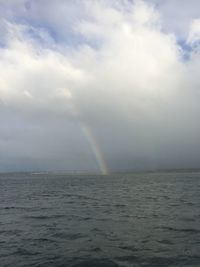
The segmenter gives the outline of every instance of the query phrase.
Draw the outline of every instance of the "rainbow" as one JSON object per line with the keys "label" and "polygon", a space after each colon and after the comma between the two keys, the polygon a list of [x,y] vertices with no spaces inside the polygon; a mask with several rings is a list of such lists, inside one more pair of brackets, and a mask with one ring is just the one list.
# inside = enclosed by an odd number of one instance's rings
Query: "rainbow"
{"label": "rainbow", "polygon": [[95,138],[91,130],[86,124],[80,123],[80,127],[86,138],[90,146],[95,157],[100,170],[102,175],[107,175],[109,173],[107,165],[105,160],[104,159],[103,154],[100,147]]}
{"label": "rainbow", "polygon": [[76,117],[78,124],[90,147],[95,158],[100,171],[102,175],[106,175],[109,173],[109,169],[108,168],[101,149],[98,143],[97,142],[95,137],[91,129],[90,128],[84,121],[81,117],[82,117],[80,113],[80,112],[72,99],[72,95],[70,95],[71,105],[71,110],[72,114]]}

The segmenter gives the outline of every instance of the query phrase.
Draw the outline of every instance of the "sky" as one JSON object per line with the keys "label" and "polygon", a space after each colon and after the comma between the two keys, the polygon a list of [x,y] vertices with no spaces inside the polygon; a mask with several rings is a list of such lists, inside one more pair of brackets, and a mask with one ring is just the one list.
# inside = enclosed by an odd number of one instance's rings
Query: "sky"
{"label": "sky", "polygon": [[105,174],[114,171],[148,170],[174,168],[200,168],[200,125],[199,121],[200,107],[200,0],[154,0],[150,1],[110,0],[0,0],[0,149],[0,171],[90,171]]}

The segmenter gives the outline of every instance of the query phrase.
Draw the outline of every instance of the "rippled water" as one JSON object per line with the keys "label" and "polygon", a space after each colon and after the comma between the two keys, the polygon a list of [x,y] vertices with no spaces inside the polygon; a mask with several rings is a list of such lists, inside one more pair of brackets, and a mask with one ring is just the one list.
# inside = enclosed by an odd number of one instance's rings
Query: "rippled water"
{"label": "rippled water", "polygon": [[188,266],[200,266],[200,173],[145,173],[141,174],[123,174],[103,176],[32,175],[0,175],[0,267],[10,266],[14,267],[29,266],[68,267],[137,266],[155,266],[159,267]]}

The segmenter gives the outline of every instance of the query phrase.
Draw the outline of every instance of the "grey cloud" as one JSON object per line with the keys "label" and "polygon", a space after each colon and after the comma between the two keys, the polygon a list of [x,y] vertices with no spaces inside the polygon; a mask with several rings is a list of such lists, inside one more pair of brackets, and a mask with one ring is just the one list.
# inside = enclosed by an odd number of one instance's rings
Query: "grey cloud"
{"label": "grey cloud", "polygon": [[[56,1],[44,1],[23,2],[14,16],[13,10],[14,0],[12,7],[8,1],[1,10],[10,8],[11,12],[5,12],[5,20],[9,22],[10,29],[15,28],[14,34],[7,36],[5,44],[0,51],[0,106],[1,110],[0,153],[1,170],[60,169],[98,170],[98,153],[103,157],[111,170],[199,167],[200,149],[200,127],[198,123],[199,105],[199,52],[198,47],[191,51],[189,60],[184,60],[184,52],[178,43],[180,36],[176,27],[168,23],[164,15],[164,25],[169,31],[176,32],[176,36],[162,31],[162,14],[165,10],[171,14],[170,8],[172,4],[166,7],[159,2],[159,11],[141,1],[135,6],[127,2],[128,8],[116,6],[89,1],[82,9],[91,11],[89,15],[86,11],[79,17],[81,9],[76,2]],[[45,46],[41,45],[41,40],[27,33],[30,28],[47,41]],[[51,29],[62,36],[62,42],[54,42],[54,35],[48,35]],[[66,40],[74,34],[78,37],[76,45],[70,45]],[[88,135],[83,131],[84,127],[90,131]],[[62,8],[62,12],[59,18],[58,11]],[[70,18],[66,15],[73,10]],[[19,17],[24,17],[24,25]],[[93,46],[98,41],[100,45]],[[40,13],[36,12],[40,6]],[[191,19],[195,15],[191,12]]]}

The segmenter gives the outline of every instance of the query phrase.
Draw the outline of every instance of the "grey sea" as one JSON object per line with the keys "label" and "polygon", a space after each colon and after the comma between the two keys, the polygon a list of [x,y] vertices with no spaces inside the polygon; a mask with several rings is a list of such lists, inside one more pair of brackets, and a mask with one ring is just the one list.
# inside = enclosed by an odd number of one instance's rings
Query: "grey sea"
{"label": "grey sea", "polygon": [[87,267],[142,266],[149,267],[200,266],[200,172],[159,172],[155,173],[116,174],[108,175],[71,175],[39,174],[35,175],[27,174],[0,174],[0,267],[26,267],[30,266],[39,267]]}

